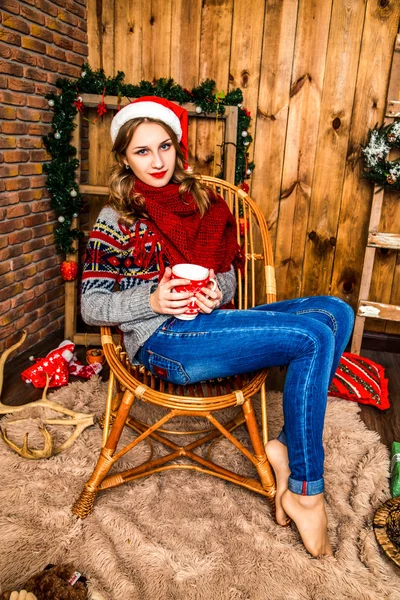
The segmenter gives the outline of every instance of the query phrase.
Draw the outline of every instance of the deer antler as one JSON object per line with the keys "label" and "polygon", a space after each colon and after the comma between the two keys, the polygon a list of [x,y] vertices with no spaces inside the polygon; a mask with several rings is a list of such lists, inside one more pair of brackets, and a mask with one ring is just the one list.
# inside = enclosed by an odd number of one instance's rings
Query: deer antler
{"label": "deer antler", "polygon": [[[38,428],[44,438],[45,444],[43,450],[29,449],[28,444],[28,434],[26,434],[21,448],[9,440],[6,429],[0,431],[3,440],[16,452],[23,457],[30,459],[48,458],[63,451],[72,445],[72,444],[86,428],[94,424],[95,420],[95,415],[73,411],[57,403],[47,399],[47,392],[49,384],[49,378],[47,374],[46,379],[46,385],[43,391],[41,400],[32,402],[19,406],[5,405],[0,400],[0,414],[13,414],[24,411],[28,407],[32,406],[37,407],[44,407],[63,414],[71,418],[52,419],[50,418],[43,419],[43,423],[50,425],[56,425],[74,427],[74,431],[65,442],[56,448],[53,447],[53,440],[51,434],[45,426]],[[23,329],[22,337],[19,341],[4,352],[0,357],[0,397],[2,392],[3,380],[4,366],[9,355],[16,349],[22,345],[26,338],[27,334]],[[12,422],[13,423],[29,419],[31,417],[26,417]]]}
{"label": "deer antler", "polygon": [[[4,351],[0,357],[0,398],[2,393],[4,366],[6,361],[9,355],[15,350],[23,344],[27,336],[27,331],[23,329],[21,339],[11,347]],[[0,404],[1,406],[1,401]]]}
{"label": "deer antler", "polygon": [[43,450],[32,450],[28,448],[28,433],[25,434],[23,444],[21,448],[12,442],[7,436],[6,428],[4,431],[0,429],[0,433],[4,441],[16,452],[21,456],[25,458],[35,459],[44,458],[49,458],[54,454],[53,449],[53,442],[52,437],[50,433],[46,427],[40,428],[39,426],[39,432],[43,435],[45,442]]}

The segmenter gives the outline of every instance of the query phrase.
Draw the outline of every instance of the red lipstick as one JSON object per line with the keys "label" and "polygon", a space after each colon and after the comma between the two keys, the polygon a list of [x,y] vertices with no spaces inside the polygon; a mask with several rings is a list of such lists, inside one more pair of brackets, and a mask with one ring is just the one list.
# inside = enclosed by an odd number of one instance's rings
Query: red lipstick
{"label": "red lipstick", "polygon": [[151,176],[155,178],[161,179],[162,178],[166,175],[167,171],[166,170],[161,172],[150,173]]}

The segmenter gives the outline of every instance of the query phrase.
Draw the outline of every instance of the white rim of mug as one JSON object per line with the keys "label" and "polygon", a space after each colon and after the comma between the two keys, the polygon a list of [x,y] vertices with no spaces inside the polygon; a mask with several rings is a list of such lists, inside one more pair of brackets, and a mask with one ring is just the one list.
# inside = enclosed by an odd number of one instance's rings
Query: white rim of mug
{"label": "white rim of mug", "polygon": [[[196,265],[188,263],[181,263],[173,266],[172,271],[175,276],[180,278],[193,280],[196,281],[203,281],[209,277],[209,269],[205,268],[200,265]],[[175,269],[183,267],[184,268],[197,269],[201,269],[205,273],[204,276],[196,276],[179,273],[179,274],[175,272]]]}

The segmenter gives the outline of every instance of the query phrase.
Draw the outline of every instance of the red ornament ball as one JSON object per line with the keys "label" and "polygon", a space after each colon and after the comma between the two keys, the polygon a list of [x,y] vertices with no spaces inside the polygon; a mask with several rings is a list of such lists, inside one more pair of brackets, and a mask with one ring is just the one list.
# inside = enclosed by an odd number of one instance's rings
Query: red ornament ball
{"label": "red ornament ball", "polygon": [[250,192],[249,191],[249,185],[245,182],[243,181],[240,186],[242,190],[246,193]]}
{"label": "red ornament ball", "polygon": [[250,226],[248,219],[243,218],[245,217],[240,217],[239,220],[239,228],[240,236],[243,237],[245,236],[245,232],[246,230],[249,231],[249,224]]}
{"label": "red ornament ball", "polygon": [[78,265],[76,262],[72,261],[64,261],[63,263],[62,261],[60,268],[61,274],[64,280],[67,281],[73,281],[76,277],[78,273]]}

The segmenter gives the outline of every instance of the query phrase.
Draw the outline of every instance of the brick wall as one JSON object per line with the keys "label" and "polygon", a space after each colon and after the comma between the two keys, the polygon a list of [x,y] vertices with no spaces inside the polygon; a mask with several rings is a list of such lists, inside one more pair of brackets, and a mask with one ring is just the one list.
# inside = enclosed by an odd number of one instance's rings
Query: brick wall
{"label": "brick wall", "polygon": [[23,350],[63,327],[64,293],[63,284],[59,271],[59,265],[63,257],[55,252],[54,239],[55,215],[51,209],[49,195],[45,187],[46,177],[43,173],[43,163],[49,159],[42,142],[42,136],[51,130],[52,113],[44,96],[55,88],[55,81],[59,76],[80,77],[82,63],[88,58],[87,31],[85,0],[1,0],[0,49],[0,318],[0,353],[19,339],[19,333],[24,327],[29,332]]}

